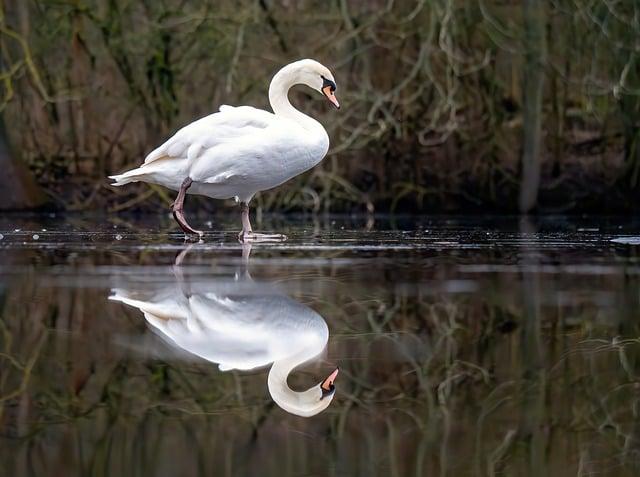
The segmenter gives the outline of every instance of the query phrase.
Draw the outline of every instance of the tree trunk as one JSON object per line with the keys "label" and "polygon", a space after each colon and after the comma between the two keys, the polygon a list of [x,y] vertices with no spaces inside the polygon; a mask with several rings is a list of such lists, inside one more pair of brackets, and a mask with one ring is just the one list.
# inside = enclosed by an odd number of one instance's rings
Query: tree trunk
{"label": "tree trunk", "polygon": [[519,208],[522,213],[526,213],[530,211],[536,206],[540,179],[541,124],[542,120],[542,104],[544,77],[543,67],[546,54],[544,4],[539,0],[523,0],[524,34],[524,43],[525,57],[523,95],[523,143],[521,184],[519,202]]}
{"label": "tree trunk", "polygon": [[36,208],[44,205],[47,201],[46,196],[35,181],[29,170],[18,160],[12,155],[9,147],[5,129],[4,119],[0,115],[0,210],[15,210]]}

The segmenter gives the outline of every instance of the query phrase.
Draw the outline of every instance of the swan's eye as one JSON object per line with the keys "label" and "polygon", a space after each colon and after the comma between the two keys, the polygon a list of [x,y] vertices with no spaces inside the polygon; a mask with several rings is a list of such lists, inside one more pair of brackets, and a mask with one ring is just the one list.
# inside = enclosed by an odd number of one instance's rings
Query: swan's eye
{"label": "swan's eye", "polygon": [[323,81],[322,89],[324,90],[327,87],[329,87],[331,92],[335,92],[336,88],[336,84],[332,81],[328,79],[321,75],[321,77]]}

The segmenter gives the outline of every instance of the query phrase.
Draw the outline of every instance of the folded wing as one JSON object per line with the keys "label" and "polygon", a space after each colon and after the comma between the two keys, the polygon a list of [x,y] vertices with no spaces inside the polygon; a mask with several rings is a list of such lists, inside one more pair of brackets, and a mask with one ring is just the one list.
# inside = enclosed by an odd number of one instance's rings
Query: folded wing
{"label": "folded wing", "polygon": [[232,107],[234,106],[223,105],[218,112],[199,119],[177,131],[170,139],[150,153],[145,159],[143,167],[161,159],[187,159],[192,160],[197,158],[206,150],[227,142],[240,140],[244,137],[250,137],[264,131],[278,120],[275,115],[266,111],[248,106]]}

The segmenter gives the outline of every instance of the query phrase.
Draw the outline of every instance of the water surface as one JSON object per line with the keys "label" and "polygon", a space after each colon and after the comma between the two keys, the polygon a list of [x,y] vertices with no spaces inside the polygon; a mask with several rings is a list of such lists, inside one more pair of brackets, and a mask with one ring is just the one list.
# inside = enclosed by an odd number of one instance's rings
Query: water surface
{"label": "water surface", "polygon": [[[112,217],[63,217],[44,215],[0,218],[0,467],[5,475],[264,475],[460,476],[517,475],[637,475],[640,470],[640,382],[639,378],[640,222],[624,219],[551,218],[533,220],[477,218],[312,218],[266,221],[263,229],[287,233],[289,241],[244,247],[233,239],[235,222],[211,223],[203,243],[187,244],[168,218]],[[291,414],[274,402],[267,386],[268,366],[248,371],[222,369],[208,353],[221,352],[225,343],[212,343],[201,355],[164,337],[138,307],[108,299],[120,290],[165,307],[158,326],[185,308],[199,316],[218,316],[217,305],[235,310],[225,327],[252,315],[264,317],[254,336],[287,313],[325,322],[328,333],[326,349],[291,374],[287,383],[296,391],[315,386],[339,365],[334,398],[323,412],[307,418]],[[292,333],[289,347],[277,345],[285,355],[311,349]],[[198,309],[184,304],[209,298],[217,304]],[[258,356],[263,350],[243,348],[243,360]],[[196,320],[190,331],[207,328]],[[254,299],[252,311],[240,306]]]}

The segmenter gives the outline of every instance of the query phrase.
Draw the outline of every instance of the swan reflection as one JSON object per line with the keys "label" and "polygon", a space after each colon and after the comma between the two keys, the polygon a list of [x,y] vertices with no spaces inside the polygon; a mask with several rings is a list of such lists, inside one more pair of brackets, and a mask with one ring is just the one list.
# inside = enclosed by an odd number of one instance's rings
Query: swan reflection
{"label": "swan reflection", "polygon": [[266,291],[251,282],[228,287],[215,281],[191,283],[177,270],[175,284],[159,286],[154,290],[114,288],[109,299],[140,309],[150,327],[171,344],[208,361],[218,364],[220,371],[239,370],[250,370],[272,364],[268,374],[267,385],[271,397],[284,410],[295,415],[307,417],[317,414],[329,406],[335,393],[334,382],[338,373],[337,367],[326,379],[302,392],[292,390],[287,383],[288,376],[295,368],[319,355],[327,345],[329,334],[327,324],[321,316],[310,308],[270,289]]}

